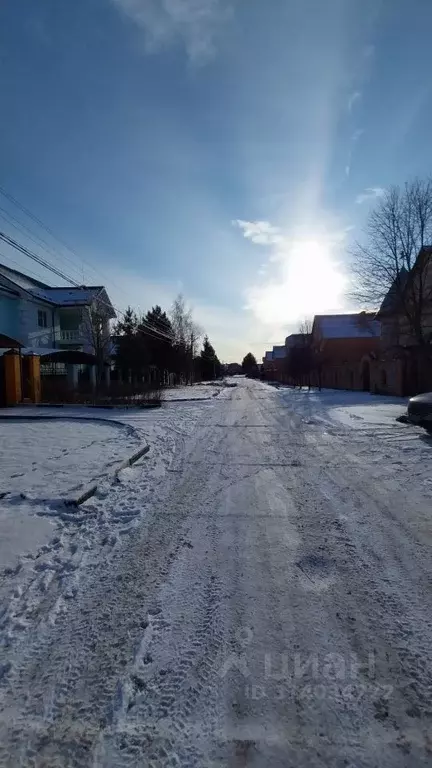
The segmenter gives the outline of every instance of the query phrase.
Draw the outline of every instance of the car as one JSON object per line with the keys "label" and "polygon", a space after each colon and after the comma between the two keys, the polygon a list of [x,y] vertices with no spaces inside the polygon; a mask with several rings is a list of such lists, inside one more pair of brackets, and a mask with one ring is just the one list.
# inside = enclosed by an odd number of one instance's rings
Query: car
{"label": "car", "polygon": [[410,398],[408,403],[407,412],[407,416],[409,421],[424,427],[430,431],[432,431],[432,392],[428,392],[426,393],[420,394]]}

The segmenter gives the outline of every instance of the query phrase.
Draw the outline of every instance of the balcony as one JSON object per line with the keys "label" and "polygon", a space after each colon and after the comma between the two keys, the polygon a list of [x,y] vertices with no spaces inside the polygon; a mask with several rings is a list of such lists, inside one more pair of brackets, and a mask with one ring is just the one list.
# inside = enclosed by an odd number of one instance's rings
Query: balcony
{"label": "balcony", "polygon": [[64,330],[60,329],[60,343],[69,343],[76,344],[82,341],[81,333],[78,329],[72,330]]}

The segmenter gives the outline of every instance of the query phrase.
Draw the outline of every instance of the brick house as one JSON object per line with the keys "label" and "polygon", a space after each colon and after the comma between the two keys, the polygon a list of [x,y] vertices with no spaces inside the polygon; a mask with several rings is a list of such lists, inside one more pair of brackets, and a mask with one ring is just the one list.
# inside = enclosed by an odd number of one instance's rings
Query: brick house
{"label": "brick house", "polygon": [[312,331],[312,345],[315,363],[313,375],[313,384],[328,388],[369,391],[371,382],[371,362],[379,352],[380,332],[380,324],[373,313],[360,312],[355,314],[325,315],[317,315],[314,319]]}
{"label": "brick house", "polygon": [[264,357],[261,359],[263,360],[262,367],[263,378],[271,380],[273,377],[273,351],[266,351]]}
{"label": "brick house", "polygon": [[277,345],[273,347],[272,353],[273,361],[273,372],[275,380],[279,381],[281,382],[285,380],[286,362],[286,352],[285,345]]}
{"label": "brick house", "polygon": [[[386,295],[376,316],[380,323],[381,329],[379,352],[371,367],[371,390],[378,393],[404,396],[432,390],[432,357],[429,353],[429,346],[432,342],[432,247],[423,247],[418,255],[412,271],[402,270]],[[417,334],[412,331],[417,323]]]}
{"label": "brick house", "polygon": [[262,371],[264,379],[275,381],[284,381],[286,362],[286,350],[285,345],[274,345],[271,351],[266,351],[263,360]]}

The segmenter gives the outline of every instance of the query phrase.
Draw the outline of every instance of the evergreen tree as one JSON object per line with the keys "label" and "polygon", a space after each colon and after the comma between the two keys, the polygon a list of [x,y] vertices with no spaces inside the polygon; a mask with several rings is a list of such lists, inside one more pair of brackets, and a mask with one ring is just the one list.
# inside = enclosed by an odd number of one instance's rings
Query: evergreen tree
{"label": "evergreen tree", "polygon": [[143,319],[143,334],[146,339],[146,344],[149,362],[150,365],[156,366],[162,376],[163,370],[172,371],[174,362],[173,344],[173,330],[171,322],[166,313],[157,305],[147,312]]}
{"label": "evergreen tree", "polygon": [[136,339],[138,323],[136,313],[129,305],[122,319],[118,321],[113,332],[116,338],[116,348],[117,346],[116,356],[117,366],[126,378],[133,369],[134,371],[136,356]]}
{"label": "evergreen tree", "polygon": [[222,367],[213,347],[210,342],[207,335],[204,337],[203,348],[201,352],[199,364],[201,376],[202,380],[210,380],[220,376]]}
{"label": "evergreen tree", "polygon": [[256,359],[252,353],[248,353],[244,358],[242,362],[242,369],[244,374],[251,376],[257,376],[259,371]]}
{"label": "evergreen tree", "polygon": [[173,330],[171,322],[165,311],[163,311],[159,305],[155,305],[151,310],[146,313],[145,319],[147,323],[162,332],[169,335],[173,335]]}

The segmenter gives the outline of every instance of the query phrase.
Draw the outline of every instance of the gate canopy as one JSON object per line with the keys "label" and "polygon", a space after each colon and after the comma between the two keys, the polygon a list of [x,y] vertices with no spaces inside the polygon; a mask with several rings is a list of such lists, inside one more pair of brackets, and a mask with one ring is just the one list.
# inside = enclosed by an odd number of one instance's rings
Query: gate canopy
{"label": "gate canopy", "polygon": [[19,349],[24,346],[18,341],[4,334],[0,334],[0,348],[5,349]]}

